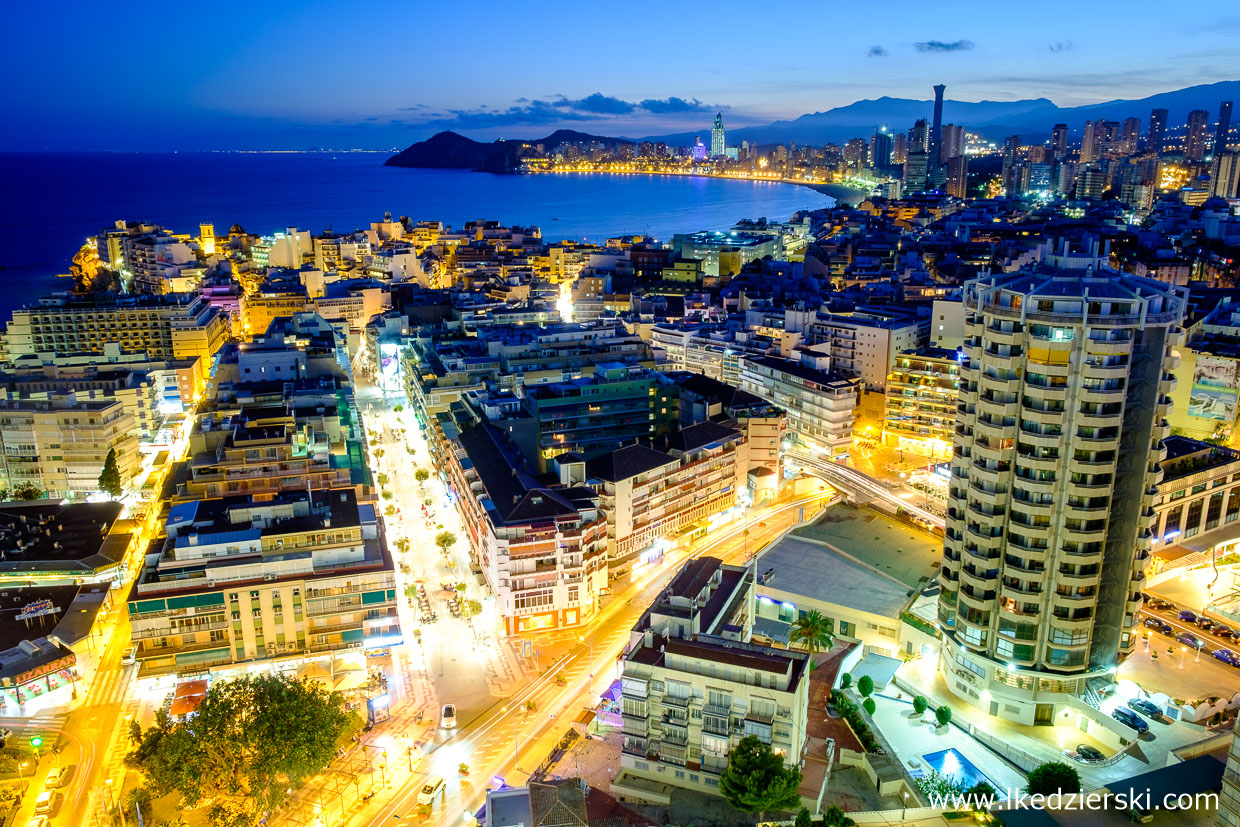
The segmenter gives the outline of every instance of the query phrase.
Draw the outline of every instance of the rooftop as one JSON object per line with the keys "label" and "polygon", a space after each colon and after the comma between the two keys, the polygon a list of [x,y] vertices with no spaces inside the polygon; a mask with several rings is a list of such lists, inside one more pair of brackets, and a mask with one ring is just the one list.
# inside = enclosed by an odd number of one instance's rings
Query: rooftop
{"label": "rooftop", "polygon": [[45,501],[0,503],[0,573],[9,574],[44,571],[49,569],[85,573],[121,563],[128,543],[128,534],[111,537],[111,530],[121,513],[122,505],[117,502],[87,503],[54,503]]}
{"label": "rooftop", "polygon": [[759,594],[773,591],[831,603],[869,613],[896,618],[908,602],[908,586],[823,544],[789,535],[760,553],[754,565],[759,575]]}
{"label": "rooftop", "polygon": [[788,374],[797,378],[830,388],[841,390],[858,385],[858,380],[835,374],[830,374],[797,362],[781,358],[764,356],[745,358],[747,362]]}

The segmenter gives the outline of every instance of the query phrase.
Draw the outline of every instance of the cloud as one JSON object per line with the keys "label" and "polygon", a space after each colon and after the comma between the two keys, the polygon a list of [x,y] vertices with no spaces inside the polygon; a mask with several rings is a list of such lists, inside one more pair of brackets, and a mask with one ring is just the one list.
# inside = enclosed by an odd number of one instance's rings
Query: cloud
{"label": "cloud", "polygon": [[554,106],[580,112],[608,115],[625,114],[631,113],[637,108],[636,104],[596,92],[584,98],[574,100],[566,98],[552,102]]}
{"label": "cloud", "polygon": [[876,45],[869,47],[868,54],[869,57],[879,57],[886,56],[889,52],[882,46]]}
{"label": "cloud", "polygon": [[471,129],[499,128],[520,125],[536,125],[570,121],[600,121],[627,115],[674,115],[697,114],[725,110],[730,107],[720,105],[710,106],[695,98],[670,97],[663,99],[644,99],[639,102],[629,101],[597,92],[581,98],[569,98],[565,96],[553,96],[549,99],[518,98],[507,109],[480,105],[471,109],[454,109],[444,113],[431,113],[418,111],[429,108],[422,104],[402,108],[401,111],[418,112],[424,119],[418,125],[432,128]]}
{"label": "cloud", "polygon": [[665,99],[644,99],[637,105],[644,111],[654,114],[700,113],[729,108],[725,106],[718,106],[714,107],[708,106],[697,99],[686,99],[672,96]]}
{"label": "cloud", "polygon": [[954,41],[948,42],[933,40],[914,43],[916,50],[925,53],[945,53],[971,50],[976,46],[972,41],[961,39]]}
{"label": "cloud", "polygon": [[1047,45],[1047,49],[1052,52],[1057,53],[1065,52],[1071,50],[1074,44],[1071,40],[1053,42]]}

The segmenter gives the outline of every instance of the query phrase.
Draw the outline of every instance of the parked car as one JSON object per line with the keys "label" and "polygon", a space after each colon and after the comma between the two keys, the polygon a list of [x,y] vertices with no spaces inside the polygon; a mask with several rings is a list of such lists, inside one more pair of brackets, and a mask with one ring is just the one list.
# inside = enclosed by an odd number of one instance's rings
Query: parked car
{"label": "parked car", "polygon": [[1208,617],[1201,616],[1195,621],[1195,625],[1204,630],[1209,631],[1220,624]]}
{"label": "parked car", "polygon": [[1161,633],[1170,635],[1174,633],[1174,629],[1168,623],[1158,618],[1148,617],[1142,622],[1146,627]]}
{"label": "parked car", "polygon": [[1221,624],[1216,624],[1211,633],[1218,637],[1229,640],[1234,640],[1237,636],[1235,630]]}
{"label": "parked car", "polygon": [[1148,699],[1140,698],[1134,698],[1127,701],[1127,706],[1132,709],[1155,720],[1160,720],[1163,716],[1163,711],[1158,705]]}
{"label": "parked car", "polygon": [[50,822],[47,816],[43,815],[36,815],[26,822],[26,827],[49,827]]}
{"label": "parked car", "polygon": [[1188,633],[1182,633],[1176,636],[1176,641],[1194,648],[1200,648],[1204,646],[1204,642],[1200,638]]}
{"label": "parked car", "polygon": [[1155,610],[1166,610],[1174,608],[1174,604],[1160,598],[1155,598],[1147,597],[1144,605]]}
{"label": "parked car", "polygon": [[1079,760],[1090,762],[1103,760],[1105,757],[1101,751],[1087,744],[1079,744],[1076,748],[1076,753]]}
{"label": "parked car", "polygon": [[436,798],[444,792],[445,788],[445,781],[443,777],[439,776],[432,776],[427,778],[418,795],[418,804],[423,805],[432,804]]}
{"label": "parked car", "polygon": [[35,800],[34,811],[37,814],[46,814],[51,812],[57,805],[62,797],[60,793],[49,790],[43,790]]}
{"label": "parked car", "polygon": [[1133,729],[1139,733],[1146,733],[1149,729],[1149,724],[1135,712],[1130,709],[1123,707],[1118,707],[1111,712],[1111,717],[1117,721]]}
{"label": "parked car", "polygon": [[1240,655],[1230,650],[1221,648],[1216,650],[1212,653],[1214,658],[1233,667],[1240,667]]}
{"label": "parked car", "polygon": [[1177,617],[1179,620],[1191,623],[1195,622],[1197,618],[1196,614],[1190,610],[1179,610]]}
{"label": "parked car", "polygon": [[45,788],[50,789],[54,789],[63,785],[71,773],[73,765],[65,765],[53,768],[49,773],[45,782]]}
{"label": "parked car", "polygon": [[452,704],[444,704],[441,710],[441,726],[444,728],[454,728],[456,725],[456,707]]}

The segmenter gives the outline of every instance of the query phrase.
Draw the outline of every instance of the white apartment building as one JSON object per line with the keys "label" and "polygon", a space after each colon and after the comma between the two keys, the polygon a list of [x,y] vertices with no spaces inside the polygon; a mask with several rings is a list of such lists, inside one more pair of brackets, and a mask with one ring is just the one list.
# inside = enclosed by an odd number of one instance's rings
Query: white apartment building
{"label": "white apartment building", "polygon": [[833,452],[847,449],[851,443],[856,410],[859,400],[859,380],[828,373],[800,363],[772,357],[746,358],[742,364],[739,387],[743,390],[768,401],[786,412],[788,432],[806,445],[818,446]]}
{"label": "white apartment building", "polygon": [[905,317],[859,311],[851,315],[820,315],[817,320],[809,325],[805,340],[815,346],[827,345],[827,352],[831,360],[831,372],[845,376],[859,378],[867,390],[881,391],[885,389],[887,377],[898,354],[925,345],[929,337],[929,321]]}
{"label": "white apartment building", "polygon": [[80,401],[75,393],[64,393],[41,399],[0,399],[0,486],[11,490],[27,484],[46,491],[51,498],[83,499],[99,492],[99,479],[109,450],[114,450],[123,485],[132,480],[140,465],[138,429],[135,419],[120,400]]}
{"label": "white apartment building", "polygon": [[127,603],[140,676],[171,674],[184,678],[251,662],[307,658],[395,645],[401,640],[393,562],[373,505],[358,505],[353,490],[296,491],[259,499],[239,496],[174,504],[165,523],[166,539],[162,550],[149,555]]}
{"label": "white apartment building", "polygon": [[609,572],[620,573],[661,558],[663,549],[659,541],[673,541],[690,529],[706,532],[706,519],[735,507],[745,489],[748,466],[747,447],[743,433],[719,423],[708,421],[684,428],[657,442],[664,451],[634,443],[585,462],[559,461],[562,481],[584,482],[598,492],[599,502],[607,521],[606,543]]}
{"label": "white apartment building", "polygon": [[687,562],[632,630],[622,660],[623,741],[620,771],[611,786],[612,793],[641,799],[650,781],[717,794],[720,774],[727,765],[727,754],[743,737],[754,735],[787,761],[799,765],[804,757],[809,702],[809,665],[806,653],[762,646],[749,642],[754,606],[753,577],[748,569],[723,564],[717,558],[703,557]]}
{"label": "white apartment building", "polygon": [[1065,270],[1040,264],[1027,270],[971,281],[965,287],[966,327],[939,603],[939,623],[944,633],[940,664],[948,688],[963,699],[995,715],[1027,724],[1067,722],[1060,711],[1089,709],[1079,702],[1113,679],[1114,668],[1134,649],[1143,582],[1150,557],[1174,381],[1172,373],[1186,296],[1166,284],[1105,270]]}
{"label": "white apartment building", "polygon": [[594,491],[586,487],[546,488],[519,469],[523,462],[502,431],[491,425],[473,420],[460,404],[434,417],[431,430],[431,448],[436,463],[454,494],[470,546],[470,556],[483,571],[504,626],[503,633],[510,635],[582,625],[597,613],[600,594],[607,586],[606,536],[608,527]]}
{"label": "white apartment building", "polygon": [[191,294],[121,296],[113,294],[98,296],[78,296],[62,293],[40,299],[38,303],[14,311],[5,335],[6,357],[12,359],[27,355],[50,354],[57,355],[104,354],[107,343],[118,343],[124,352],[145,352],[151,359],[210,358],[228,338],[228,318],[205,299]]}

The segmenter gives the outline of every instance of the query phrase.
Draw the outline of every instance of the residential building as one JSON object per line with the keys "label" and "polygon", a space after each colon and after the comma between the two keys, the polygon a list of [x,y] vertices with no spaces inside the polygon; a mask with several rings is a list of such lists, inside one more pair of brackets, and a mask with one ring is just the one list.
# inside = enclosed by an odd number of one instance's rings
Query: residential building
{"label": "residential building", "polygon": [[254,498],[241,496],[173,504],[164,525],[166,537],[158,553],[150,554],[128,598],[129,620],[141,676],[172,674],[181,677],[228,669],[241,664],[321,657],[394,645],[401,642],[393,562],[374,505],[359,504],[352,490],[294,491]]}
{"label": "residential building", "polygon": [[1238,545],[1234,530],[1226,527],[1240,518],[1240,451],[1180,436],[1171,436],[1164,440],[1168,455],[1161,462],[1164,471],[1155,506],[1154,533],[1154,557],[1159,567],[1209,561],[1211,555],[1222,556],[1236,549]]}
{"label": "residential building", "polygon": [[881,311],[876,308],[862,308],[849,315],[821,314],[808,328],[805,339],[809,344],[828,346],[814,349],[830,356],[831,372],[860,379],[868,390],[882,391],[897,354],[922,346],[928,342],[930,327],[929,321],[906,313]]}
{"label": "residential building", "polygon": [[1183,148],[1183,157],[1186,162],[1200,162],[1204,160],[1210,119],[1208,111],[1198,109],[1189,112],[1187,120],[1186,133]]}
{"label": "residential building", "polygon": [[437,415],[431,445],[435,465],[453,494],[470,545],[470,555],[495,598],[497,610],[507,635],[581,626],[597,613],[600,594],[607,586],[606,521],[594,491],[583,486],[551,488],[540,484],[526,471],[523,457],[501,429],[482,420],[460,403]]}
{"label": "residential building", "polygon": [[210,358],[228,338],[228,318],[203,298],[188,294],[122,296],[117,294],[77,295],[62,293],[40,299],[38,303],[14,311],[5,335],[6,356],[9,360],[26,355],[51,355],[104,354],[107,344],[116,343],[124,353],[145,353],[152,359]]}
{"label": "residential building", "polygon": [[939,621],[945,636],[940,665],[949,690],[994,715],[1028,724],[1055,722],[1063,709],[1091,710],[1078,700],[1106,681],[1138,642],[1135,628],[1150,551],[1173,379],[1171,372],[1186,296],[1163,283],[1100,269],[1062,270],[1051,255],[1046,264],[969,282],[965,288],[966,331],[939,601]]}
{"label": "residential building", "polygon": [[856,409],[859,403],[859,382],[855,379],[828,372],[799,362],[771,357],[759,357],[744,359],[740,380],[740,388],[773,404],[786,413],[789,434],[805,445],[821,447],[835,454],[846,452],[851,443]]}
{"label": "residential building", "polygon": [[945,458],[950,456],[955,425],[960,377],[960,352],[930,346],[900,354],[888,378],[882,436],[884,444],[905,451]]}
{"label": "residential building", "polygon": [[669,432],[678,424],[677,388],[664,374],[644,368],[616,363],[599,363],[592,375],[568,381],[535,386],[526,389],[525,406],[537,425],[539,462],[545,467],[547,461],[562,453],[573,451],[589,458],[608,452],[628,442],[651,439]]}
{"label": "residential building", "polygon": [[1162,153],[1165,141],[1168,116],[1168,109],[1162,108],[1153,108],[1151,112],[1146,147],[1147,151],[1153,152],[1157,155]]}
{"label": "residential building", "polygon": [[683,535],[705,535],[709,518],[717,522],[737,515],[731,509],[744,502],[741,496],[747,485],[748,459],[744,435],[734,428],[708,420],[676,431],[651,445],[630,444],[584,462],[573,455],[561,455],[558,462],[562,483],[586,483],[598,493],[600,506],[606,517],[606,543],[609,572],[614,576],[628,572],[635,567],[657,561]]}
{"label": "residential building", "polygon": [[76,392],[50,394],[44,399],[0,399],[0,487],[11,490],[27,484],[44,491],[51,497],[78,500],[99,493],[99,478],[109,451],[114,451],[122,485],[132,481],[140,468],[138,427],[134,417],[120,400],[80,401]]}
{"label": "residential building", "polygon": [[711,132],[711,140],[710,157],[715,158],[723,156],[726,148],[725,131],[721,113],[717,113]]}
{"label": "residential building", "polygon": [[683,259],[695,259],[701,261],[701,272],[709,277],[737,273],[746,263],[769,256],[781,259],[783,250],[782,237],[776,234],[745,232],[700,231],[694,234],[673,234],[672,245],[675,257]]}
{"label": "residential building", "polygon": [[727,753],[744,737],[753,735],[767,744],[786,762],[799,765],[803,758],[809,703],[809,659],[805,653],[757,645],[750,640],[754,613],[754,584],[751,570],[725,564],[710,556],[688,561],[634,627],[622,659],[623,740],[620,772],[611,784],[612,793],[641,799],[649,781],[717,794],[720,775],[727,765]]}

